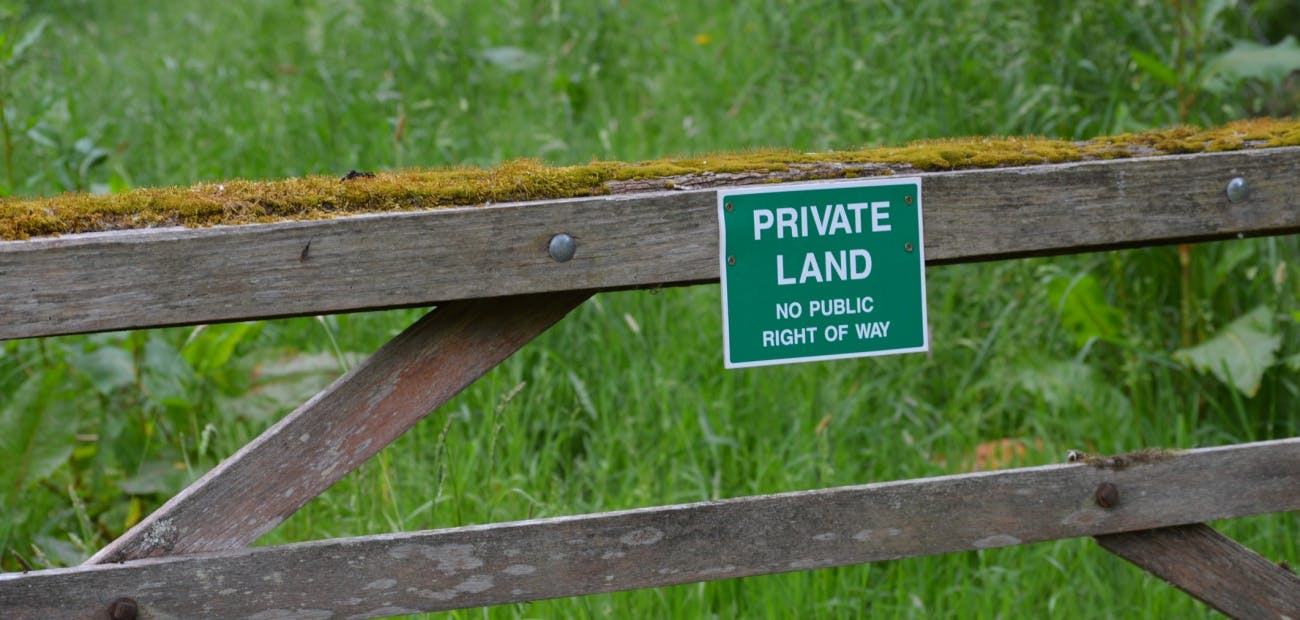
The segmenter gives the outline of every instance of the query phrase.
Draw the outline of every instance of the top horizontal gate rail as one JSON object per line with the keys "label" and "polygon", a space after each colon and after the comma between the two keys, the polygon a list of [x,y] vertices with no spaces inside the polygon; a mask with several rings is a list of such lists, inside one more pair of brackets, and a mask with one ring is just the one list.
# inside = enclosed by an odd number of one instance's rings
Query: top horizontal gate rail
{"label": "top horizontal gate rail", "polygon": [[[0,244],[0,339],[426,305],[455,300],[580,289],[595,290],[657,287],[718,281],[716,191],[685,190],[232,227],[117,231]],[[1295,182],[1300,146],[1230,152],[923,174],[925,198],[925,257],[933,265],[1300,231],[1300,183]],[[561,265],[546,254],[549,237],[562,231],[577,239],[576,257]],[[1226,198],[1225,186],[1235,176],[1248,180],[1248,199],[1233,204]]]}
{"label": "top horizontal gate rail", "polygon": [[[124,231],[0,243],[0,339],[437,304],[437,308],[78,568],[0,574],[0,618],[285,618],[368,617],[614,591],[1087,536],[1224,612],[1237,617],[1300,617],[1300,578],[1199,524],[1208,520],[1300,509],[1300,438],[1185,451],[1151,451],[1075,463],[570,517],[251,548],[251,543],[597,291],[711,282],[718,280],[716,192],[703,189],[229,227]],[[924,174],[926,256],[931,265],[1300,231],[1300,146],[1231,152]],[[565,263],[547,256],[547,242],[559,232],[577,239],[576,255]],[[1249,190],[1230,201],[1224,188],[1239,177]]]}

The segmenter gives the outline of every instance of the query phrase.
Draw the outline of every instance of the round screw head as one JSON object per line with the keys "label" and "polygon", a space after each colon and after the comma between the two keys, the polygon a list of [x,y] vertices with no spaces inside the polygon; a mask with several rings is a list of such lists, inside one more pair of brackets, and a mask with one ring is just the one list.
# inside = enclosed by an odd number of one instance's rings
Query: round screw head
{"label": "round screw head", "polygon": [[906,195],[904,198],[904,203],[910,205],[913,201],[913,197],[910,195]]}
{"label": "round screw head", "polygon": [[905,252],[909,253],[913,252],[914,248],[913,244],[909,242],[904,245]]}
{"label": "round screw head", "polygon": [[728,202],[724,204],[724,206],[725,210],[729,212],[733,210],[734,206],[732,202]]}
{"label": "round screw head", "polygon": [[110,604],[108,611],[109,618],[112,620],[136,620],[139,613],[139,608],[137,603],[132,599],[123,597],[117,599]]}
{"label": "round screw head", "polygon": [[552,237],[549,243],[548,249],[548,253],[551,258],[558,262],[566,262],[572,259],[576,252],[576,240],[569,235],[564,233],[560,233]]}
{"label": "round screw head", "polygon": [[1235,177],[1228,182],[1226,189],[1227,197],[1231,203],[1239,203],[1246,199],[1249,192],[1249,188],[1245,179],[1241,177]]}
{"label": "round screw head", "polygon": [[1095,489],[1094,498],[1096,504],[1104,509],[1108,509],[1117,505],[1119,501],[1119,493],[1117,488],[1113,483],[1107,482],[1103,482]]}
{"label": "round screw head", "polygon": [[729,256],[726,261],[729,266],[734,266],[736,263],[736,258],[733,256]]}

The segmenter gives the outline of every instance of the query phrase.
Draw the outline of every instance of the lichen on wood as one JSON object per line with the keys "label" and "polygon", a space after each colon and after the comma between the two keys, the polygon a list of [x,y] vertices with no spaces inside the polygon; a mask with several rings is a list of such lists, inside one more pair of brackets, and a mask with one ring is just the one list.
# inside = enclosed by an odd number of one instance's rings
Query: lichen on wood
{"label": "lichen on wood", "polygon": [[112,230],[169,226],[197,227],[328,218],[346,215],[577,197],[641,191],[868,176],[944,170],[1020,166],[1105,159],[1290,146],[1300,146],[1300,119],[1251,119],[1209,129],[1182,127],[1098,138],[1079,142],[1037,137],[982,137],[918,141],[902,146],[819,153],[801,153],[786,149],[763,149],[629,163],[601,161],[569,166],[551,166],[534,159],[511,160],[492,168],[458,167],[388,171],[346,178],[317,176],[265,181],[234,180],[181,187],[140,189],[112,195],[66,194],[46,199],[0,199],[0,240]]}

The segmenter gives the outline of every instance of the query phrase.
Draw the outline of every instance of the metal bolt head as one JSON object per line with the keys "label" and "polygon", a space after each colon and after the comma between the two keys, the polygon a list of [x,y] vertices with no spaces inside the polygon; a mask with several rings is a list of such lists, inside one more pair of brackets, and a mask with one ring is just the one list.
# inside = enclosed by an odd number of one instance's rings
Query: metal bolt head
{"label": "metal bolt head", "polygon": [[551,258],[558,262],[566,262],[570,260],[574,257],[576,250],[576,240],[566,233],[561,233],[553,236],[550,240],[548,248],[548,253]]}
{"label": "metal bolt head", "polygon": [[137,620],[139,613],[139,608],[137,603],[132,599],[123,597],[117,599],[111,603],[108,609],[108,615],[111,620]]}
{"label": "metal bolt head", "polygon": [[909,242],[904,245],[905,252],[909,253],[913,252],[914,248],[912,243]]}
{"label": "metal bolt head", "polygon": [[1117,488],[1113,483],[1107,482],[1103,482],[1097,486],[1094,495],[1095,503],[1102,508],[1107,509],[1114,507],[1119,503],[1119,493]]}
{"label": "metal bolt head", "polygon": [[913,201],[913,197],[910,195],[906,195],[904,198],[904,203],[910,205]]}
{"label": "metal bolt head", "polygon": [[734,206],[732,202],[728,202],[724,204],[724,206],[725,210],[729,212],[733,210]]}
{"label": "metal bolt head", "polygon": [[728,256],[727,261],[726,261],[729,266],[734,266],[736,263],[736,258],[733,256]]}
{"label": "metal bolt head", "polygon": [[1232,203],[1239,203],[1246,199],[1249,192],[1249,188],[1245,179],[1241,177],[1235,177],[1229,181],[1226,187],[1226,192],[1228,200]]}

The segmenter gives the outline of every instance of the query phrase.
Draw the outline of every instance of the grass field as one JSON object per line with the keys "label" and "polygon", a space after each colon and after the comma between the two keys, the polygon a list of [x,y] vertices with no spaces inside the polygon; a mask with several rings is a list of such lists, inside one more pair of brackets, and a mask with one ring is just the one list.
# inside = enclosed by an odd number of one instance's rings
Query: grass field
{"label": "grass field", "polygon": [[[605,0],[386,2],[144,0],[131,3],[53,0],[34,7],[0,1],[0,91],[9,153],[0,181],[4,193],[32,195],[415,166],[486,164],[524,156],[566,163],[772,146],[817,150],[959,135],[1026,134],[1078,138],[1189,121],[1206,125],[1252,114],[1294,114],[1300,101],[1294,80],[1222,60],[1246,41],[1297,30],[1286,2],[1182,10],[1166,2],[817,2],[647,3]],[[968,471],[988,445],[1009,446],[1003,466],[1059,463],[1070,448],[1109,453],[1154,446],[1186,448],[1300,435],[1300,316],[1295,269],[1300,246],[1294,237],[1152,249],[937,268],[927,271],[932,353],[724,372],[717,286],[599,295],[267,536],[264,544],[590,512]],[[410,310],[0,343],[0,568],[75,565],[419,316]],[[460,612],[434,617],[1199,617],[1206,608],[1082,539],[1004,549]],[[1292,513],[1215,524],[1272,559],[1300,562],[1300,523]],[[1259,376],[1219,378],[1175,353],[1202,343],[1211,356],[1224,333],[1240,328],[1266,343],[1248,351]],[[1264,318],[1244,327],[1234,321],[1254,310]]]}

